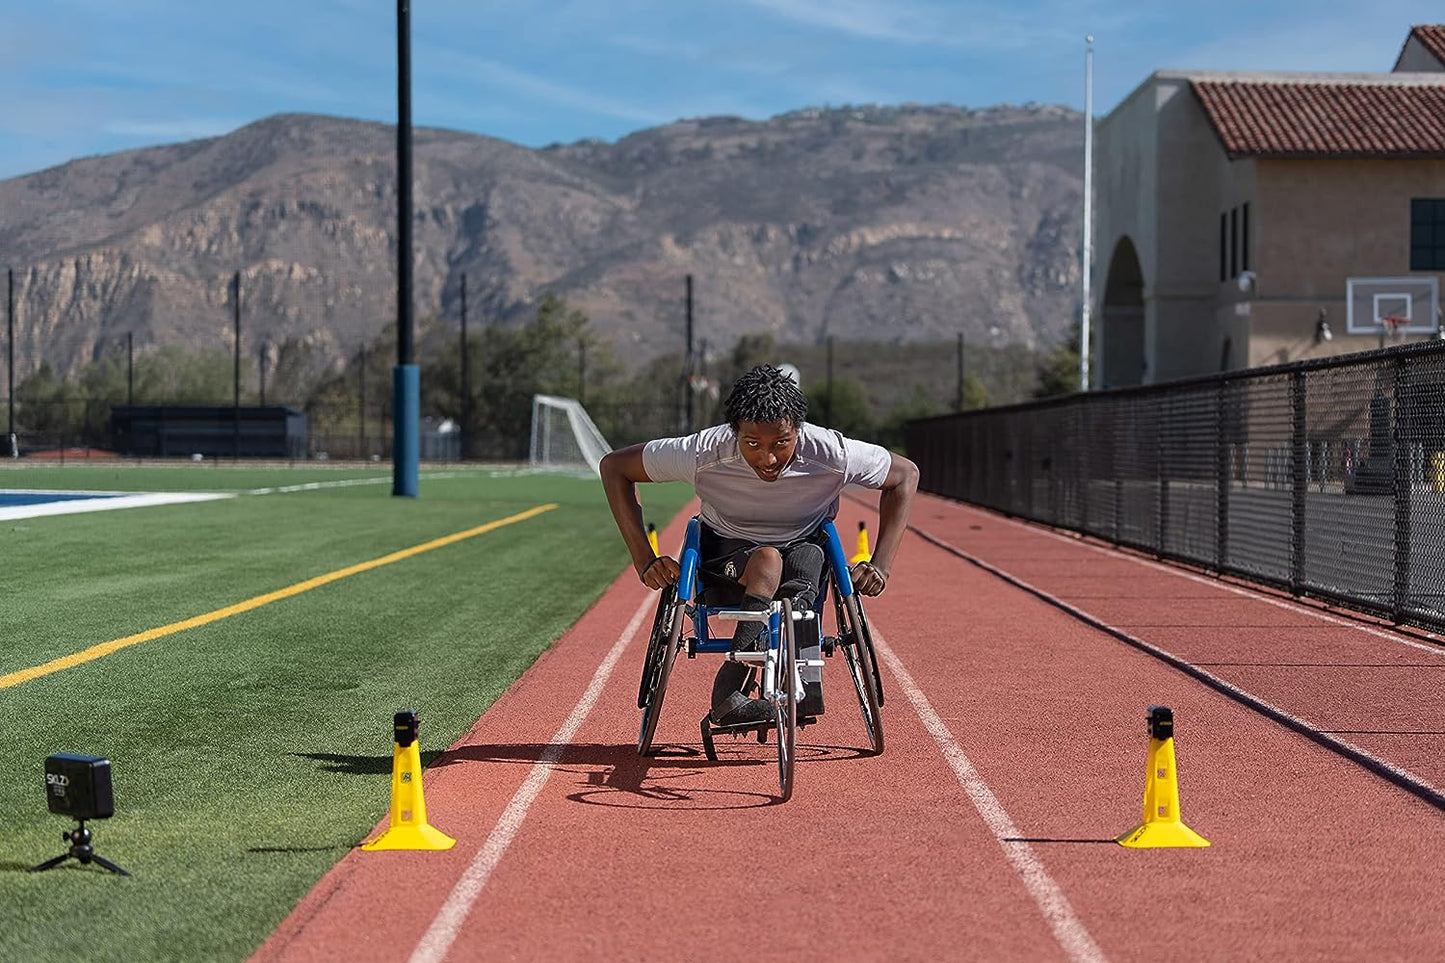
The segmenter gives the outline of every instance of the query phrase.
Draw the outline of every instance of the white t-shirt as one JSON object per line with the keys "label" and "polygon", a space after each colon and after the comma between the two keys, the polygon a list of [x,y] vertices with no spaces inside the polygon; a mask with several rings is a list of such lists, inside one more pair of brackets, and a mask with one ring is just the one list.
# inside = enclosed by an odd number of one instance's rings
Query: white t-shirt
{"label": "white t-shirt", "polygon": [[837,513],[839,495],[848,484],[881,489],[891,467],[891,454],[882,446],[847,438],[836,431],[805,423],[800,430],[794,456],[776,481],[763,481],[743,459],[734,430],[728,425],[715,426],[685,437],[649,441],[643,448],[643,464],[649,478],[656,482],[683,481],[693,485],[701,502],[700,518],[718,534],[765,544],[781,544],[804,536]]}

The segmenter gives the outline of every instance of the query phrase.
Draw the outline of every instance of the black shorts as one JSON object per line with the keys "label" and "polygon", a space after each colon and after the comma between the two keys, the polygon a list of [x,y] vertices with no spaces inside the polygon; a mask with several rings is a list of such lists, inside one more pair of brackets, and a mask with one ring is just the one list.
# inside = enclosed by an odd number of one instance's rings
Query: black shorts
{"label": "black shorts", "polygon": [[[700,568],[709,605],[736,605],[742,600],[742,587],[739,581],[753,552],[769,544],[724,536],[712,530],[705,523],[700,526],[699,548]],[[785,557],[791,548],[805,544],[824,544],[821,526],[809,534],[785,543],[773,544]]]}

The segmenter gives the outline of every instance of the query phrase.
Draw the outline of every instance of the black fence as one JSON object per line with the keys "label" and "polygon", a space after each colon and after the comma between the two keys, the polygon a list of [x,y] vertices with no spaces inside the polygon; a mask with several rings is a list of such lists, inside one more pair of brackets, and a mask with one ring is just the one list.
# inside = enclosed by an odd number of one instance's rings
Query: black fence
{"label": "black fence", "polygon": [[921,467],[923,487],[930,492],[1086,533],[1123,545],[1339,603],[1403,622],[1445,629],[1445,344],[1427,343],[1154,386],[1072,395],[1061,399],[911,421],[906,428],[907,451]]}

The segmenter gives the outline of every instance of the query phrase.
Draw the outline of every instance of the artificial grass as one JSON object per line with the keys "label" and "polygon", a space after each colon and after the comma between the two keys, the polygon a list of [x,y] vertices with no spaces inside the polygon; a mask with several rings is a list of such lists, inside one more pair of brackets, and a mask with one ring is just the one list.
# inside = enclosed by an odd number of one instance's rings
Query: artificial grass
{"label": "artificial grass", "polygon": [[[315,881],[386,813],[390,715],[401,707],[421,710],[423,749],[430,754],[453,742],[594,599],[627,562],[597,481],[463,472],[423,479],[420,499],[394,499],[386,486],[364,486],[0,523],[5,543],[7,644],[0,656],[2,674],[109,640],[205,612],[551,501],[560,507],[540,516],[332,583],[227,619],[136,645],[86,664],[6,689],[0,764],[0,960],[240,960],[249,955]],[[124,880],[74,862],[40,875],[23,870],[64,850],[58,834],[71,824],[45,811],[42,761],[58,750],[107,756],[115,769],[116,817],[93,824],[98,852],[136,873]],[[648,486],[648,515],[661,525],[691,494],[680,486]],[[314,479],[278,469],[234,487],[276,487]],[[0,475],[0,487],[58,487],[17,473]],[[181,481],[159,477],[156,488],[190,487],[187,469],[174,469]],[[65,470],[77,488],[102,487]]]}

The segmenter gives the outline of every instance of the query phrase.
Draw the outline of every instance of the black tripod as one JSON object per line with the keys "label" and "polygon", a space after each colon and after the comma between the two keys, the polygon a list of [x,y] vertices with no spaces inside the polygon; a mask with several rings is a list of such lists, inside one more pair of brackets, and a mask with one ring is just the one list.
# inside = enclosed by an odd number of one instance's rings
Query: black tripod
{"label": "black tripod", "polygon": [[92,844],[92,833],[83,820],[79,820],[79,826],[74,830],[62,833],[62,840],[71,843],[68,852],[30,868],[28,872],[37,872],[52,869],[70,858],[74,858],[83,864],[96,863],[112,873],[124,876],[131,876],[129,872],[94,852]]}

